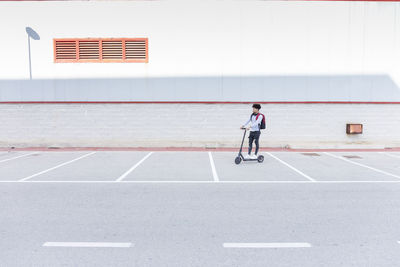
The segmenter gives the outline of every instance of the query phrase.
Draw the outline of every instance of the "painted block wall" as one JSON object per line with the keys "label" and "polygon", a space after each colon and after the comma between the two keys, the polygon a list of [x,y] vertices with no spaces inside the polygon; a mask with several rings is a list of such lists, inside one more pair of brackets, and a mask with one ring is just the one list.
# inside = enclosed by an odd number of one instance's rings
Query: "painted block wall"
{"label": "painted block wall", "polygon": [[[1,104],[0,109],[0,147],[7,147],[132,147],[238,147],[243,133],[239,128],[248,118],[251,112],[251,105],[239,104],[37,104]],[[268,128],[261,133],[261,147],[317,148],[373,148],[400,147],[400,105],[342,104],[269,104],[262,107],[261,112],[266,114]],[[355,136],[346,136],[346,123],[364,123],[364,134]]]}

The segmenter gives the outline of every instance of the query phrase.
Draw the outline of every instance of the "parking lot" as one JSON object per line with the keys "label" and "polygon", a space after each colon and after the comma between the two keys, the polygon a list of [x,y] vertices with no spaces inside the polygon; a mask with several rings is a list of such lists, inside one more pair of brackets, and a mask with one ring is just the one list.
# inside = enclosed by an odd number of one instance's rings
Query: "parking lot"
{"label": "parking lot", "polygon": [[400,152],[261,152],[266,157],[263,163],[251,162],[233,163],[237,152],[120,151],[2,151],[0,155],[0,170],[1,232],[0,249],[2,265],[34,266],[395,266],[400,259],[400,196]]}
{"label": "parking lot", "polygon": [[291,183],[318,182],[339,183],[400,182],[400,152],[265,152],[265,163],[249,162],[243,162],[239,165],[234,165],[235,152],[187,152],[157,151],[153,152],[143,151],[91,151],[61,152],[19,152],[0,152],[0,182],[122,182],[145,183],[209,183],[213,182],[226,183]]}

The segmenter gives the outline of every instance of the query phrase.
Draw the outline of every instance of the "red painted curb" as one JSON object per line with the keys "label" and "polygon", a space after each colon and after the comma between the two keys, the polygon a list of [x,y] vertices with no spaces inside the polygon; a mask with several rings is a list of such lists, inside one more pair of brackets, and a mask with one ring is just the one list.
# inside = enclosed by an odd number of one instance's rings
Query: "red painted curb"
{"label": "red painted curb", "polygon": [[[187,151],[197,151],[236,152],[238,151],[238,148],[212,148],[190,147],[33,147],[11,148],[3,147],[5,148],[0,148],[0,151],[64,151],[130,151],[174,151],[178,152]],[[390,152],[388,151],[396,152],[400,152],[400,147],[390,148],[355,148],[325,149],[317,148],[319,149],[303,148],[296,149],[288,148],[272,148],[267,147],[263,148],[259,148],[261,152],[316,152]]]}

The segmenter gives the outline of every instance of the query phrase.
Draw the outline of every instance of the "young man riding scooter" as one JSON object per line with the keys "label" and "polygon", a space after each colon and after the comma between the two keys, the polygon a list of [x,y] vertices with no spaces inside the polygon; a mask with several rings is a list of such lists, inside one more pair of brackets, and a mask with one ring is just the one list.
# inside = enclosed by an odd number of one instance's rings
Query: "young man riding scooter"
{"label": "young man riding scooter", "polygon": [[[253,104],[252,109],[253,107],[253,112],[250,117],[248,121],[242,126],[239,128],[250,130],[249,138],[249,142],[248,153],[245,157],[247,159],[257,159],[257,156],[259,148],[259,140],[262,127],[266,128],[265,127],[265,119],[263,114],[259,113],[260,108],[261,110],[261,105],[259,104]],[[254,141],[256,146],[254,155],[251,155],[253,141]],[[246,125],[250,124],[248,127]],[[263,122],[263,127],[262,125]]]}

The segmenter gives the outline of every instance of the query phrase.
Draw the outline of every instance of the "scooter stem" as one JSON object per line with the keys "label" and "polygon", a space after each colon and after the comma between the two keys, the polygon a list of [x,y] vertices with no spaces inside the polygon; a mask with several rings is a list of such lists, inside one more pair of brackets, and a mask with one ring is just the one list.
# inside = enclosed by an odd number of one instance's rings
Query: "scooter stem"
{"label": "scooter stem", "polygon": [[244,132],[242,140],[240,149],[239,154],[240,156],[242,152],[242,150],[244,139],[246,135],[247,130],[248,129],[244,128]]}

